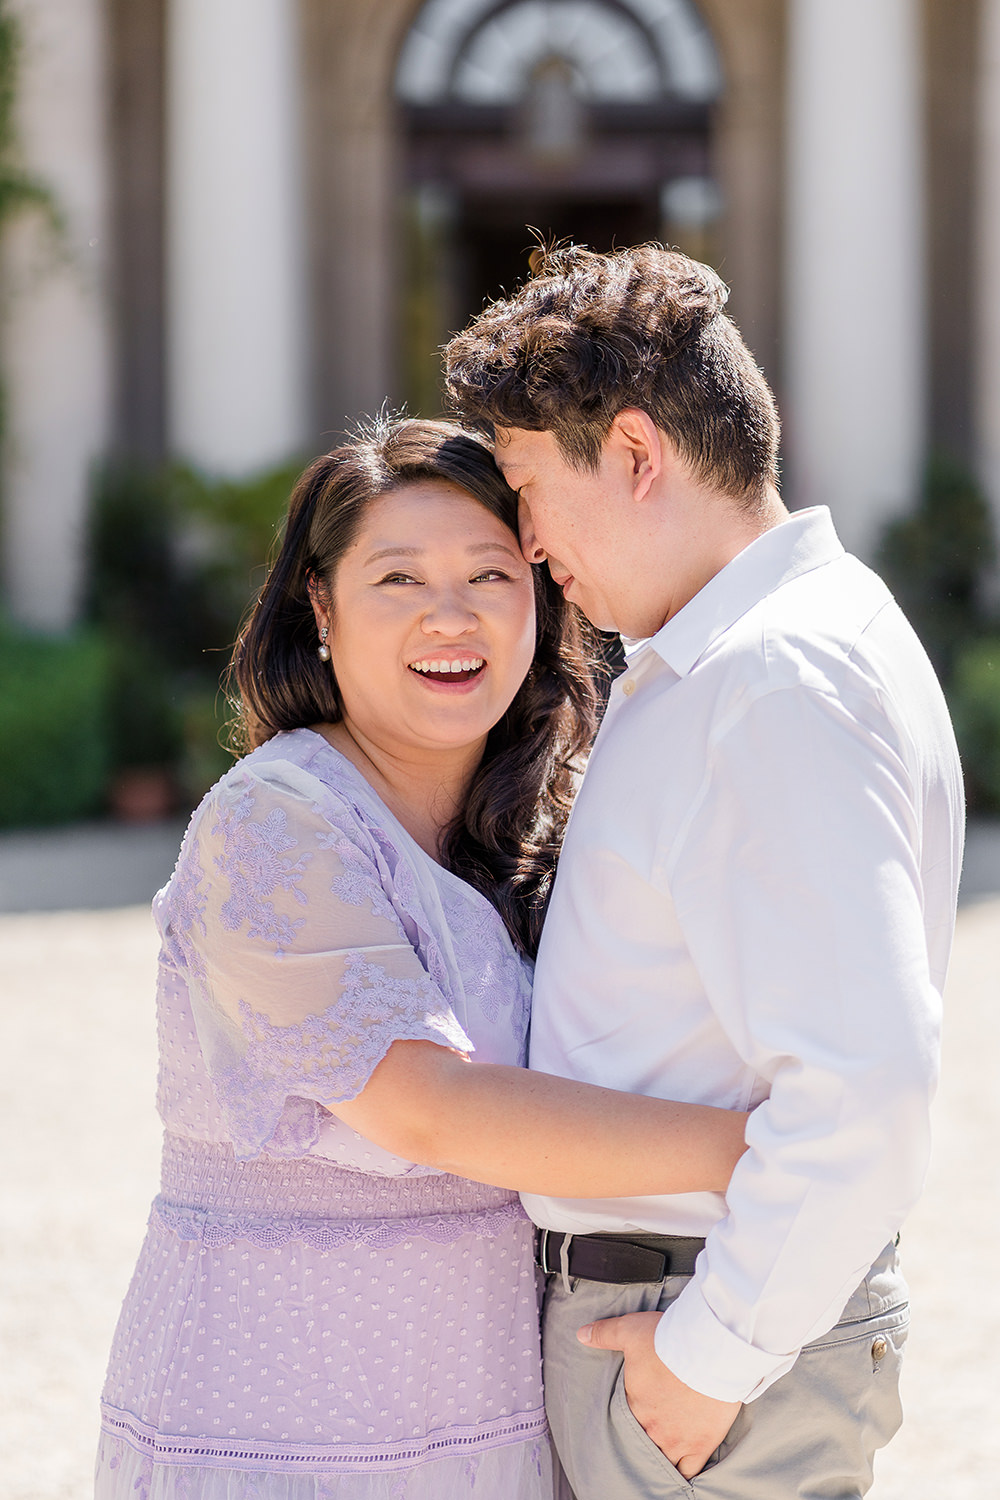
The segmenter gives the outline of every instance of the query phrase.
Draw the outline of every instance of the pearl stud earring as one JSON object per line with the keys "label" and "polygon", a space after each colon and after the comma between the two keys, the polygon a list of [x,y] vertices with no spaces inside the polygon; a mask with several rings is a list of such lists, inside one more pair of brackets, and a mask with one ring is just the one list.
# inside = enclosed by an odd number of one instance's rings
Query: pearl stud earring
{"label": "pearl stud earring", "polygon": [[325,663],[329,662],[331,653],[326,643],[328,632],[328,627],[324,626],[320,632],[320,639],[321,643],[317,649],[317,654],[321,662]]}

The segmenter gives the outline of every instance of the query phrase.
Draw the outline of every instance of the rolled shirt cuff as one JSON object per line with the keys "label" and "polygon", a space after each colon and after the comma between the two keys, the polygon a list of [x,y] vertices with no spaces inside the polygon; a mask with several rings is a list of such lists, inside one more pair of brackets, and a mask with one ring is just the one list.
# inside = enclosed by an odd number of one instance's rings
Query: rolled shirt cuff
{"label": "rolled shirt cuff", "polygon": [[722,1324],[705,1301],[697,1281],[692,1281],[664,1313],[655,1331],[654,1344],[657,1355],[677,1378],[694,1390],[720,1401],[745,1403],[755,1399],[794,1365],[799,1352],[776,1355],[747,1343]]}

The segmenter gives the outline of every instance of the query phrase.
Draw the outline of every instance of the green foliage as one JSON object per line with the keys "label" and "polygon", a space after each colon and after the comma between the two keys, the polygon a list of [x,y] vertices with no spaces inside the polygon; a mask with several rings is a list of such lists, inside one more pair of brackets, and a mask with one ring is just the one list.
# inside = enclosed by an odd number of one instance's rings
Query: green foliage
{"label": "green foliage", "polygon": [[974,480],[957,465],[938,459],[929,467],[923,495],[915,513],[887,527],[877,565],[920,636],[943,682],[962,756],[970,805],[974,811],[1000,810],[1000,660],[996,638],[997,625],[985,607],[986,580],[998,557],[989,506]]}
{"label": "green foliage", "polygon": [[290,494],[302,466],[295,462],[241,481],[209,479],[187,466],[173,465],[166,473],[175,536],[186,560],[187,575],[199,600],[201,647],[225,651],[226,660],[247,606],[261,588]]}
{"label": "green foliage", "polygon": [[885,532],[877,566],[920,636],[939,673],[947,680],[959,647],[982,630],[980,598],[983,577],[993,564],[996,556],[989,506],[975,482],[962,468],[939,458],[930,464],[921,501],[914,513],[891,524]]}
{"label": "green foliage", "polygon": [[33,209],[42,213],[52,230],[61,235],[63,227],[62,218],[50,190],[38,179],[24,170],[20,160],[15,121],[15,107],[21,47],[20,29],[5,0],[0,0],[0,232],[9,221],[26,210]]}
{"label": "green foliage", "polygon": [[0,811],[0,827],[35,826],[84,818],[100,811],[110,763],[107,711],[108,652],[99,634],[90,629],[62,638],[32,635],[0,621]]}
{"label": "green foliage", "polygon": [[189,628],[185,582],[175,556],[168,492],[162,477],[120,467],[108,470],[99,485],[91,512],[90,563],[88,617],[100,626],[109,649],[109,705],[112,757],[115,768],[174,764],[179,750],[180,738],[178,716],[173,701],[172,669]]}
{"label": "green foliage", "polygon": [[[39,179],[25,170],[21,161],[16,127],[15,110],[21,47],[19,22],[10,12],[8,0],[0,0],[0,241],[8,224],[29,210],[39,213],[48,227],[52,246],[65,246],[65,221],[59,206],[49,188]],[[6,403],[4,390],[0,385],[0,442],[6,431]]]}
{"label": "green foliage", "polygon": [[1000,813],[1000,636],[978,640],[964,647],[957,657],[949,689],[949,700],[957,736],[962,752],[970,800],[978,810]]}
{"label": "green foliage", "polygon": [[188,681],[181,706],[181,752],[178,767],[179,782],[194,803],[233,763],[233,756],[227,747],[229,707],[224,693],[213,683],[196,684]]}
{"label": "green foliage", "polygon": [[[99,809],[110,763],[106,706],[108,655],[105,643],[90,631],[59,639],[36,637],[0,622],[0,826],[35,825],[88,816]],[[21,48],[20,28],[7,0],[0,0],[0,236],[12,220],[31,210],[42,217],[54,246],[61,247],[65,238],[63,218],[51,191],[22,165],[16,127],[16,100]],[[0,439],[4,431],[4,392],[0,387]]]}
{"label": "green foliage", "polygon": [[171,464],[155,472],[124,464],[107,468],[97,485],[91,515],[88,617],[100,626],[110,646],[110,701],[113,756],[115,767],[170,766],[189,798],[196,799],[226,768],[231,758],[223,748],[229,709],[220,684],[241,619],[264,578],[266,563],[299,466],[286,466],[242,482],[210,479],[187,466]]}

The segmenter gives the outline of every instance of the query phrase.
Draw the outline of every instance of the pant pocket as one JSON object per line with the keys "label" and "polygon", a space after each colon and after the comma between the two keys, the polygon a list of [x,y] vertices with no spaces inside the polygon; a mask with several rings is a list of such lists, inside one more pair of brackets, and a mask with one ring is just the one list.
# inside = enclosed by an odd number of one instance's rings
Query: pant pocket
{"label": "pant pocket", "polygon": [[624,1387],[624,1367],[619,1370],[612,1391],[609,1412],[610,1425],[621,1454],[621,1462],[626,1465],[637,1495],[693,1495],[693,1488],[647,1434],[631,1410]]}
{"label": "pant pocket", "polygon": [[901,1422],[898,1382],[908,1323],[906,1305],[838,1327],[819,1341],[804,1348],[790,1371],[742,1409],[719,1452],[718,1460],[694,1480],[692,1488],[699,1500],[861,1500],[872,1486],[874,1454],[890,1440]]}
{"label": "pant pocket", "polygon": [[803,1375],[809,1375],[816,1384],[839,1392],[846,1412],[850,1411],[859,1473],[870,1486],[874,1454],[891,1440],[903,1421],[898,1384],[909,1327],[909,1305],[905,1302],[865,1319],[838,1324],[828,1335],[805,1348],[799,1357]]}

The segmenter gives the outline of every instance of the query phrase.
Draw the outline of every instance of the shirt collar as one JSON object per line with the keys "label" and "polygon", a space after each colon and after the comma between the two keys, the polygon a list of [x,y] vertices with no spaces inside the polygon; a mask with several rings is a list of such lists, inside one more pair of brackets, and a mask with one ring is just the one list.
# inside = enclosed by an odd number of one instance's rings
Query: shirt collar
{"label": "shirt collar", "polygon": [[721,570],[647,642],[679,676],[686,676],[708,647],[763,598],[798,577],[843,556],[845,550],[837,537],[828,507],[819,506],[797,512],[756,539]]}

